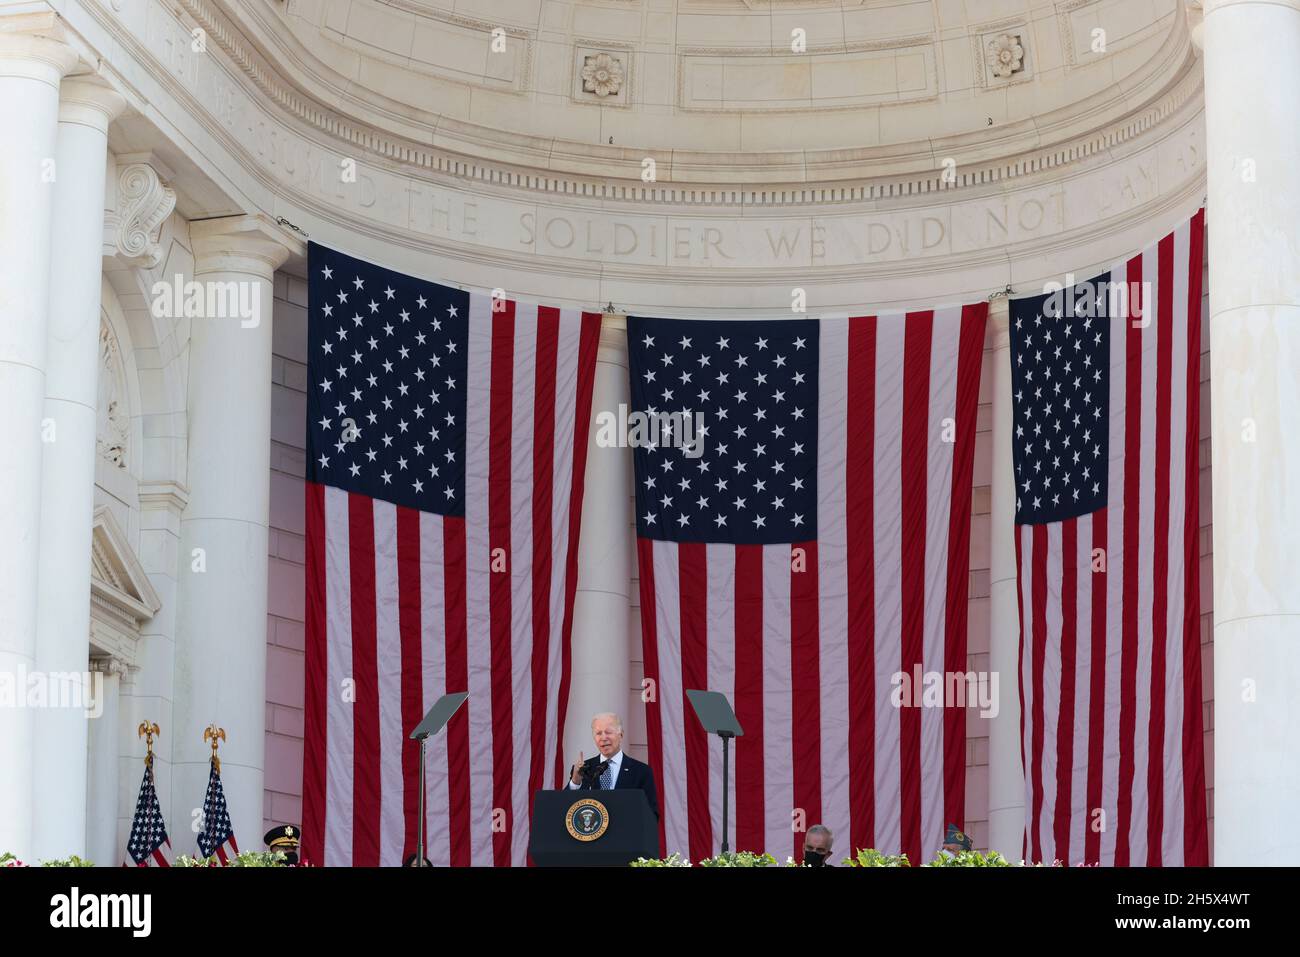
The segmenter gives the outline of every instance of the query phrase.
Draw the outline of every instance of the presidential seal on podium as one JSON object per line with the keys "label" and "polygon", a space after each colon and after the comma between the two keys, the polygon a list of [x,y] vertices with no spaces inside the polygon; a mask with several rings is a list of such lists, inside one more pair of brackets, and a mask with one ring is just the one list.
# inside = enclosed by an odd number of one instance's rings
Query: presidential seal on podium
{"label": "presidential seal on podium", "polygon": [[609,813],[604,804],[591,798],[584,798],[572,803],[566,814],[566,824],[569,834],[578,841],[587,842],[598,840],[605,832],[609,823]]}

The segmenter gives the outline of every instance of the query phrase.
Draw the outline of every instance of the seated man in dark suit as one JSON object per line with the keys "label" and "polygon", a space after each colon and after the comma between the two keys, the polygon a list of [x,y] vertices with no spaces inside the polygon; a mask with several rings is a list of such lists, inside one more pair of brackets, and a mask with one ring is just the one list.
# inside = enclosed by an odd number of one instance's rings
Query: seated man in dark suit
{"label": "seated man in dark suit", "polygon": [[833,832],[823,824],[816,824],[808,828],[805,839],[804,848],[803,864],[812,867],[834,867],[830,860],[833,843]]}
{"label": "seated man in dark suit", "polygon": [[602,790],[638,788],[644,791],[657,819],[659,814],[654,776],[649,766],[623,753],[621,746],[624,732],[621,719],[614,713],[602,713],[594,716],[591,723],[593,737],[599,754],[585,760],[581,754],[573,766],[568,786],[569,790],[596,789]]}

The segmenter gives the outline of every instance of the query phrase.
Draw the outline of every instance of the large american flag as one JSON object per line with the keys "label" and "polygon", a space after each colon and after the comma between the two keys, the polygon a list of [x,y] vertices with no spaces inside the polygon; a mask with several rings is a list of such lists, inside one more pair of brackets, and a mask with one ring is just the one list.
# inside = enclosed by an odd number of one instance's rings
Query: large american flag
{"label": "large american flag", "polygon": [[226,866],[232,856],[238,856],[239,852],[220,777],[218,762],[214,758],[210,763],[210,774],[203,805],[203,827],[197,838],[197,845],[201,856],[207,858],[216,855],[222,866]]}
{"label": "large american flag", "polygon": [[939,850],[946,822],[964,825],[965,713],[961,708],[894,707],[894,674],[965,672],[971,488],[979,383],[987,304],[901,314],[773,321],[693,321],[633,318],[627,323],[634,410],[698,413],[706,430],[702,455],[692,458],[681,446],[635,449],[637,527],[645,675],[654,682],[647,706],[649,753],[664,794],[661,834],[665,849],[698,859],[716,852],[721,836],[721,755],[717,740],[706,736],[684,697],[685,689],[719,690],[731,701],[745,734],[735,742],[730,844],[735,848],[802,857],[803,828],[821,822],[832,828],[840,845],[906,852],[914,862]]}
{"label": "large american flag", "polygon": [[1208,856],[1201,714],[1198,530],[1201,282],[1204,211],[1138,255],[1056,297],[1045,295],[1013,300],[1010,312],[1017,517],[1016,547],[1021,628],[1022,753],[1026,774],[1026,859],[1130,865],[1207,864]]}
{"label": "large american flag", "polygon": [[127,844],[128,853],[134,865],[140,867],[171,867],[164,851],[170,851],[170,845],[156,791],[151,759],[146,764],[139,791]]}
{"label": "large american flag", "polygon": [[418,746],[407,737],[438,696],[468,690],[469,700],[443,732],[427,741],[427,856],[436,865],[525,864],[531,794],[560,782],[581,503],[600,316],[480,295],[409,277],[313,244],[309,248],[309,355],[306,522],[307,552],[307,637],[303,847],[314,862],[329,865],[398,865],[415,850],[419,793]]}

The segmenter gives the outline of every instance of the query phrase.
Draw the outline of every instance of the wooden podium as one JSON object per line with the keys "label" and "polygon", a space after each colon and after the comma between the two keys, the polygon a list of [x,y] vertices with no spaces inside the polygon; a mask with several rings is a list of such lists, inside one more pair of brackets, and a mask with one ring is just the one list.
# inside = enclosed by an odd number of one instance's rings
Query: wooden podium
{"label": "wooden podium", "polygon": [[529,854],[534,864],[540,866],[623,866],[640,857],[659,858],[658,821],[644,792],[639,789],[618,790],[545,790],[535,792],[530,827]]}

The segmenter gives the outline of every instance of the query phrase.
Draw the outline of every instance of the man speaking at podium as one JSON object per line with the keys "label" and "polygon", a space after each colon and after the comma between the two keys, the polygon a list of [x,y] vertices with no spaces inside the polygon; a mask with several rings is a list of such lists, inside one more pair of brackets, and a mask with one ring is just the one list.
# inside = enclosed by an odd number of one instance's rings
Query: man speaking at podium
{"label": "man speaking at podium", "polygon": [[639,788],[645,792],[650,805],[657,819],[659,814],[654,776],[649,766],[624,754],[621,747],[624,732],[621,720],[615,713],[599,713],[592,718],[591,729],[598,754],[585,760],[581,754],[573,765],[568,790],[603,790]]}

